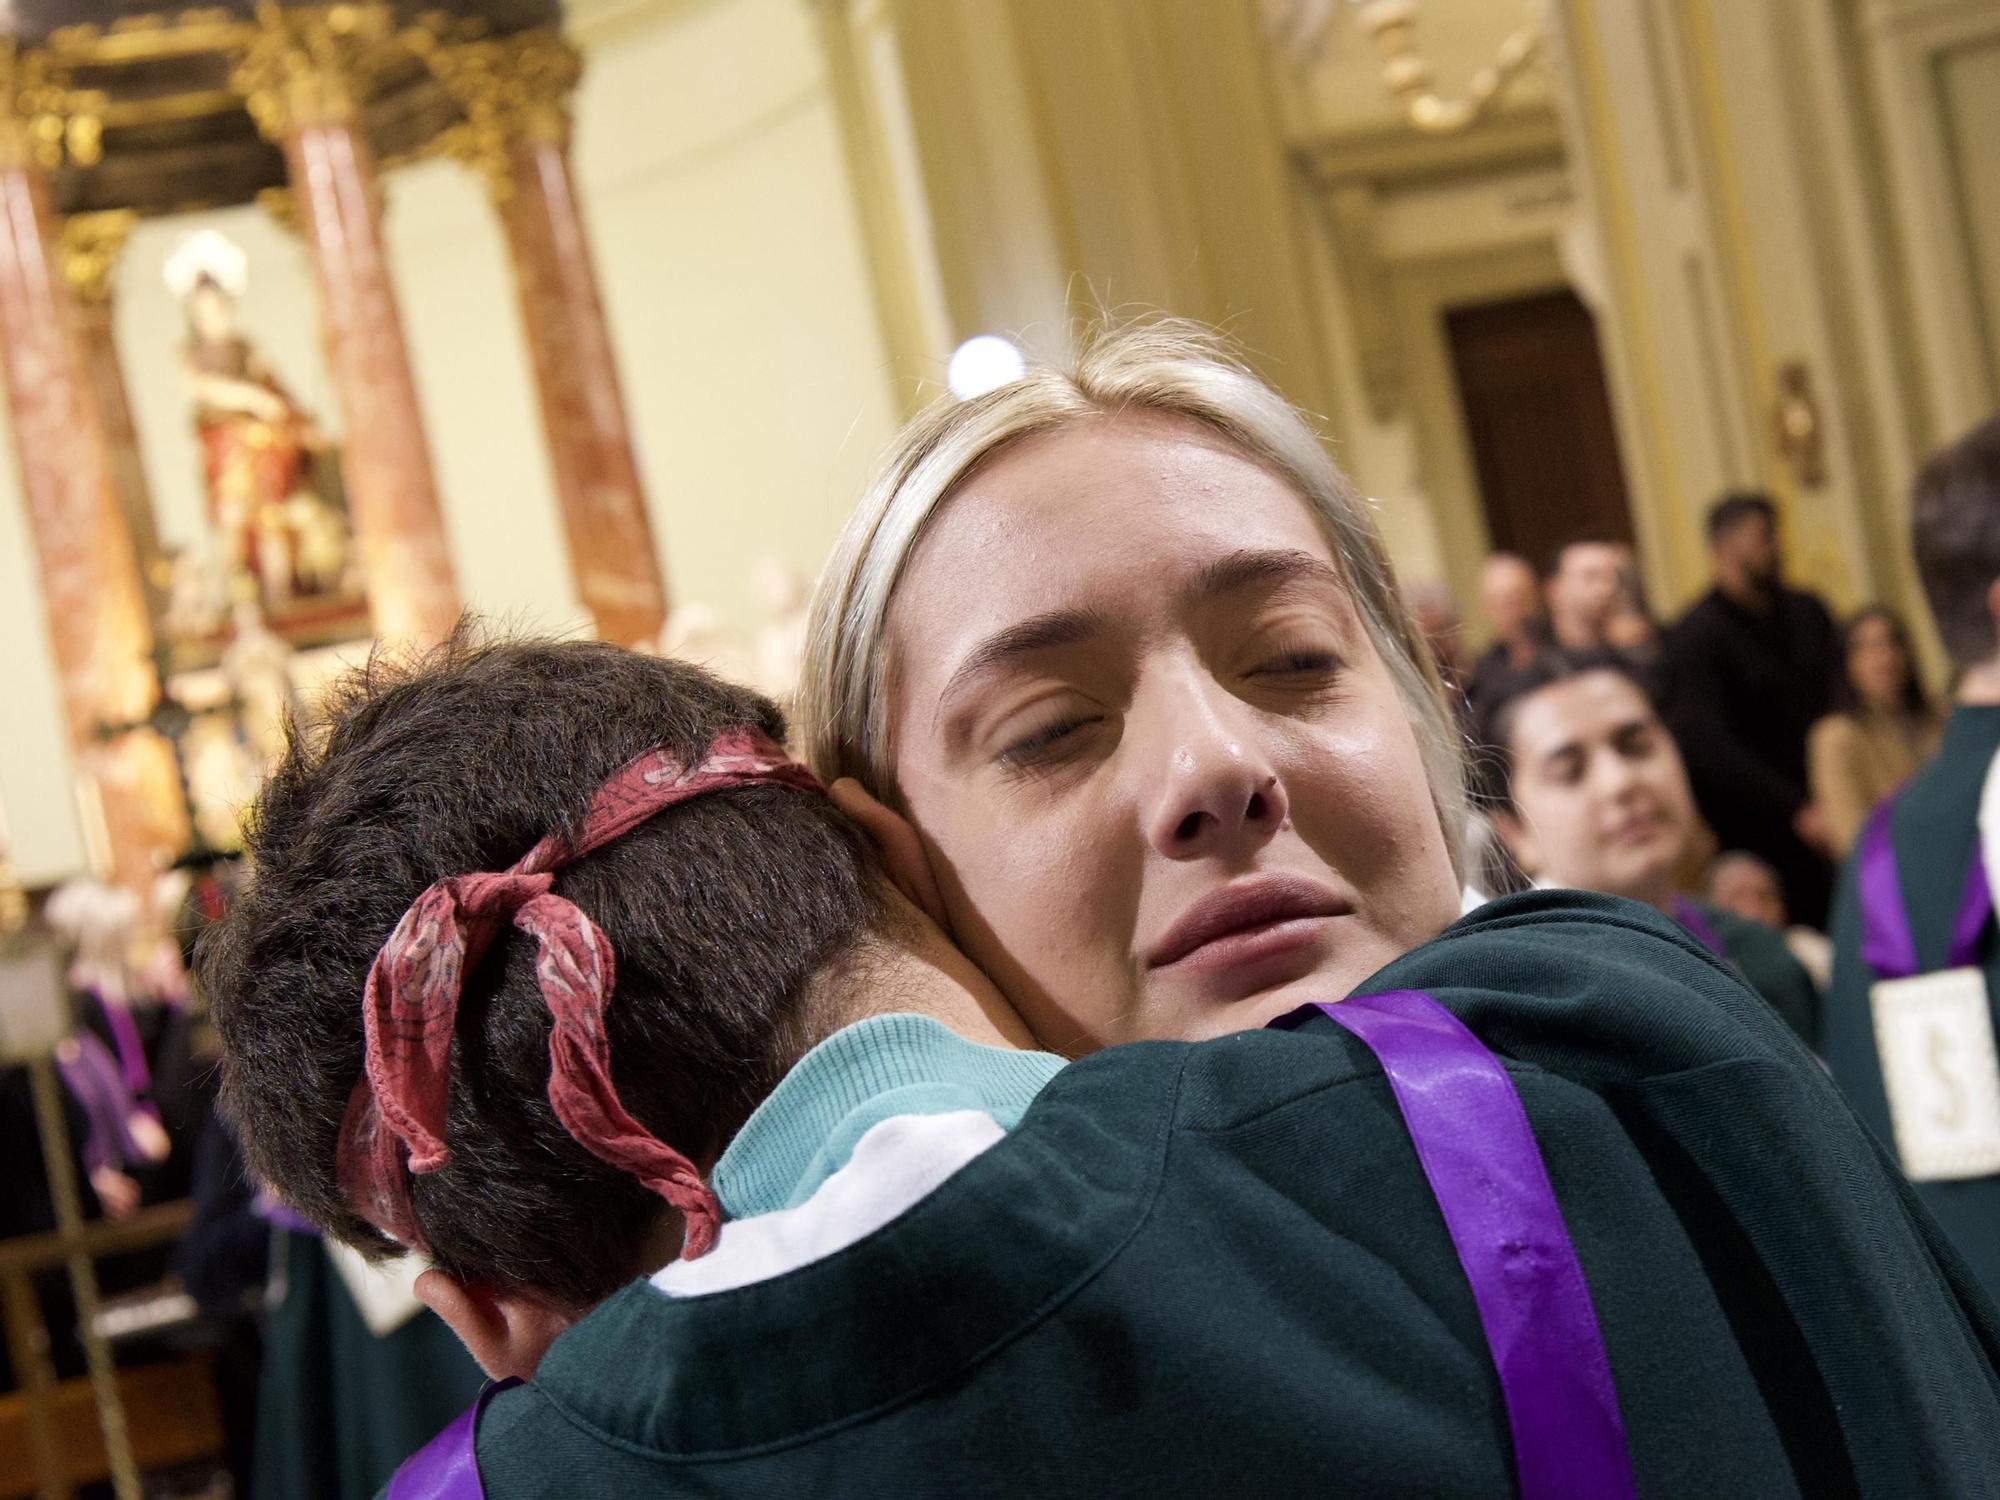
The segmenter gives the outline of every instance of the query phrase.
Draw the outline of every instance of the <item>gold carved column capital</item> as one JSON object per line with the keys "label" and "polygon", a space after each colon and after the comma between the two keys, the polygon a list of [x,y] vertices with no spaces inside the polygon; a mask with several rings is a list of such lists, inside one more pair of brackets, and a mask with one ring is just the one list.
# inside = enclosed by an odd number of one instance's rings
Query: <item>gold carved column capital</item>
{"label": "gold carved column capital", "polygon": [[0,38],[0,168],[29,167],[52,168],[62,163],[67,122],[62,83],[48,55],[36,49],[22,49],[13,38]]}
{"label": "gold carved column capital", "polygon": [[121,254],[138,216],[129,208],[76,214],[65,219],[57,246],[61,272],[80,304],[103,306],[111,300],[113,276]]}
{"label": "gold carved column capital", "polygon": [[464,40],[422,39],[416,41],[432,72],[462,110],[465,119],[446,134],[446,149],[482,175],[497,198],[505,198],[512,190],[511,154],[518,146],[567,145],[571,126],[571,100],[582,73],[582,57],[555,26],[534,28],[501,37]]}
{"label": "gold carved column capital", "polygon": [[358,116],[374,79],[396,56],[400,46],[393,10],[379,0],[360,3],[301,7],[260,4],[256,25],[242,45],[231,81],[262,134],[275,142],[305,128],[349,123]]}

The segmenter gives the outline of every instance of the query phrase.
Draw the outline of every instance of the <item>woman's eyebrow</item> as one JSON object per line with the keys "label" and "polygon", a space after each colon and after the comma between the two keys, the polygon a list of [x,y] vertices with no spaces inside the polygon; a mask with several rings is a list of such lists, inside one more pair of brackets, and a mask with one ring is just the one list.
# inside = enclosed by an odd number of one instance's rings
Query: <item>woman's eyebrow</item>
{"label": "woman's eyebrow", "polygon": [[1271,590],[1300,584],[1331,588],[1345,596],[1346,582],[1329,563],[1301,549],[1241,549],[1204,565],[1183,589],[1183,603],[1199,603],[1251,588]]}
{"label": "woman's eyebrow", "polygon": [[976,679],[1020,657],[1042,651],[1075,645],[1103,634],[1108,622],[1100,611],[1082,608],[1064,608],[1032,616],[998,631],[975,646],[956,667],[940,695],[933,718],[934,725],[954,696]]}

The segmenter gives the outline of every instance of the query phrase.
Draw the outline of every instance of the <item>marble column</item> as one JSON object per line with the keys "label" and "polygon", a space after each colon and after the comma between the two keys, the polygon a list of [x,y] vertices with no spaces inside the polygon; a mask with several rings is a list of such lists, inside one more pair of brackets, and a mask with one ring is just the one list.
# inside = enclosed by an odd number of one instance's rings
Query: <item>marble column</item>
{"label": "marble column", "polygon": [[0,119],[0,354],[23,497],[26,504],[93,863],[118,883],[143,891],[163,858],[179,852],[189,839],[167,745],[149,731],[104,735],[105,727],[143,718],[153,707],[152,634],[138,555],[119,502],[113,460],[82,353],[77,314],[56,259],[57,228],[43,173],[34,161],[23,124]]}
{"label": "marble column", "polygon": [[432,67],[465,109],[470,128],[459,134],[460,153],[486,176],[508,246],[577,595],[595,621],[600,638],[627,645],[658,636],[666,617],[666,590],[628,427],[620,382],[568,156],[568,98],[581,69],[575,51],[552,30],[538,29],[499,40],[439,48]]}
{"label": "marble column", "polygon": [[356,81],[377,31],[392,24],[386,6],[263,9],[260,28],[238,71],[237,84],[262,132],[281,146],[314,263],[328,359],[342,414],[342,470],[378,638],[435,640],[450,630],[460,611],[442,513],[386,253],[374,157],[363,130]]}
{"label": "marble column", "polygon": [[113,280],[117,262],[137,215],[127,209],[73,215],[64,220],[58,244],[61,268],[72,295],[77,318],[82,362],[97,408],[118,501],[139,560],[149,619],[159,621],[167,593],[153,505],[117,348],[114,327]]}

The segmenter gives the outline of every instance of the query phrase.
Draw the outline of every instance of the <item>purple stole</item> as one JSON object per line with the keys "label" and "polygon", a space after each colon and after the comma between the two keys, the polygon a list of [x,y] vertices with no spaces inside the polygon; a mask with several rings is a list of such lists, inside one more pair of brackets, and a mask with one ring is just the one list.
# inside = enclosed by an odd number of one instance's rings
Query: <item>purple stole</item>
{"label": "purple stole", "polygon": [[1313,1011],[1322,1012],[1364,1043],[1382,1066],[1471,1288],[1501,1389],[1512,1436],[1521,1500],[1631,1500],[1636,1491],[1616,1393],[1589,1291],[1524,1109],[1504,1065],[1469,1029],[1426,993],[1404,990],[1307,1007],[1274,1023],[1288,1028]]}
{"label": "purple stole", "polygon": [[512,1377],[487,1385],[475,1403],[399,1467],[386,1488],[384,1500],[483,1500],[485,1494],[478,1470],[475,1447],[477,1421],[489,1399],[522,1382]]}
{"label": "purple stole", "polygon": [[[1904,979],[1922,972],[1902,891],[1890,824],[1900,792],[1886,799],[1870,814],[1857,847],[1856,871],[1862,928],[1860,952],[1863,960],[1880,980]],[[1944,966],[1947,970],[1975,966],[1980,940],[1994,909],[1980,841],[1976,836]]]}
{"label": "purple stole", "polygon": [[1708,950],[1725,964],[1732,962],[1718,935],[1699,908],[1691,901],[1683,897],[1676,900],[1674,914],[1675,919]]}

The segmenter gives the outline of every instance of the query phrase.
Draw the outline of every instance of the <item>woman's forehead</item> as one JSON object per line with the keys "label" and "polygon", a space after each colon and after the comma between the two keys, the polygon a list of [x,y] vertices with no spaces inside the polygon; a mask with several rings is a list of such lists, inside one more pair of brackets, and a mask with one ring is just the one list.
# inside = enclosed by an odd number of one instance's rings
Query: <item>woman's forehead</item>
{"label": "woman's forehead", "polygon": [[1048,609],[1077,608],[1116,610],[1124,601],[1139,602],[1237,552],[1269,550],[1308,554],[1342,573],[1308,504],[1291,485],[1208,428],[1185,419],[1123,415],[1093,419],[1020,443],[983,468],[939,509],[897,586],[891,624],[917,631],[934,647],[941,627],[987,630]]}

